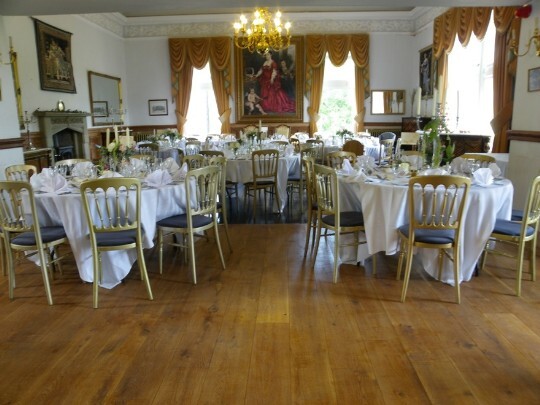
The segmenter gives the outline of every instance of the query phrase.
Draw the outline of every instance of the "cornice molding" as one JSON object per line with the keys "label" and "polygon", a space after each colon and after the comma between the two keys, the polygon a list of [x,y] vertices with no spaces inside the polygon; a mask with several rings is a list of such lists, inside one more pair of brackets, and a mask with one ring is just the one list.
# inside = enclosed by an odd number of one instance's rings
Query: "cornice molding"
{"label": "cornice molding", "polygon": [[[372,12],[300,13],[288,13],[287,17],[293,22],[294,35],[304,35],[312,33],[350,33],[363,32],[400,33],[413,35],[433,22],[434,18],[443,13],[447,8],[418,7],[409,12],[376,13]],[[117,13],[110,14],[87,14],[82,17],[122,38],[179,37],[230,36],[232,31],[232,22],[239,16],[228,14],[184,16],[148,17],[127,18]]]}

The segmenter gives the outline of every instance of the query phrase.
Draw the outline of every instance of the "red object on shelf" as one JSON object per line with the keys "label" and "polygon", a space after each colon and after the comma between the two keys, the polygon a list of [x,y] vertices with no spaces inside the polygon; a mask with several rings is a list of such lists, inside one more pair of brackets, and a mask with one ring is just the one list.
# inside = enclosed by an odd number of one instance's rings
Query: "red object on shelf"
{"label": "red object on shelf", "polygon": [[530,3],[519,8],[515,11],[515,17],[518,18],[528,18],[531,14],[532,10],[532,6]]}

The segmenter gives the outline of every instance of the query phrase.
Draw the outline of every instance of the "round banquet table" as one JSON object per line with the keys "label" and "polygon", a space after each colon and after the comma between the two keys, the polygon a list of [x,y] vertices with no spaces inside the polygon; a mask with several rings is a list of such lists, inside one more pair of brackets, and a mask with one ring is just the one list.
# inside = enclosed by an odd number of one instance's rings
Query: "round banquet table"
{"label": "round banquet table", "polygon": [[[362,261],[370,255],[382,251],[389,255],[396,254],[399,250],[398,227],[408,222],[408,179],[401,179],[394,181],[361,182],[341,175],[339,179],[341,211],[362,209],[366,230],[366,244],[360,246],[354,259]],[[488,239],[497,218],[510,219],[513,199],[513,185],[508,179],[500,180],[489,186],[473,185],[470,189],[464,212],[461,246],[460,281],[469,281],[475,272],[476,264]],[[438,279],[438,253],[436,249],[419,249],[416,254],[425,271],[433,277]],[[450,284],[454,284],[451,260],[445,260],[440,281]]]}
{"label": "round banquet table", "polygon": [[[63,225],[70,243],[81,279],[87,282],[93,282],[93,272],[92,251],[90,241],[88,237],[89,231],[80,192],[74,187],[69,193],[35,193],[35,199],[41,226]],[[157,188],[143,188],[141,192],[141,221],[143,229],[144,248],[149,248],[153,246],[153,239],[156,229],[156,222],[168,216],[184,213],[186,209],[186,192],[184,183],[167,185]],[[100,286],[107,288],[112,288],[118,284],[126,277],[137,257],[135,249],[130,250],[102,252],[103,278]]]}
{"label": "round banquet table", "polygon": [[[280,157],[278,162],[277,187],[279,195],[280,211],[286,207],[287,201],[287,183],[288,177],[299,176],[300,170],[300,154],[294,154],[286,157]],[[226,178],[229,181],[242,184],[253,180],[252,163],[252,159],[228,159],[226,170],[227,171]]]}

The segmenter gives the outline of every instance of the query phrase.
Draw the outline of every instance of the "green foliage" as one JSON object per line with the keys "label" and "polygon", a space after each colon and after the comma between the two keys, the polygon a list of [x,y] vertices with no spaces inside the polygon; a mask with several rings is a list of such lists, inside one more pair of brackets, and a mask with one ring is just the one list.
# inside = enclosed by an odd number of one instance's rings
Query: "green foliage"
{"label": "green foliage", "polygon": [[335,133],[339,130],[345,127],[353,127],[353,122],[352,118],[354,115],[351,104],[347,100],[347,96],[345,91],[332,91],[330,97],[325,97],[319,111],[321,118],[318,124],[320,130],[330,133]]}

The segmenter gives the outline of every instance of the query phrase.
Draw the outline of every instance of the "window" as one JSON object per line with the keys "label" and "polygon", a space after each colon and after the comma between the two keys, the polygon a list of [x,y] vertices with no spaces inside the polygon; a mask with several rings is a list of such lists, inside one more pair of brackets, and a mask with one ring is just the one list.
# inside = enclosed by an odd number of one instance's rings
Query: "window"
{"label": "window", "polygon": [[493,132],[489,122],[493,119],[493,64],[495,41],[495,28],[492,20],[483,41],[479,41],[473,33],[466,49],[462,46],[457,38],[451,53],[448,58],[448,85],[446,95],[446,105],[447,121],[449,129],[458,132],[467,132],[477,134],[485,134],[493,136]]}
{"label": "window", "polygon": [[202,70],[194,69],[193,74],[191,93],[187,116],[187,120],[184,126],[184,136],[197,136],[204,140],[208,134],[221,134],[221,123],[219,119],[219,115],[212,85],[210,70],[208,63]]}
{"label": "window", "polygon": [[355,128],[355,123],[354,118],[356,114],[355,85],[355,65],[350,55],[342,66],[338,67],[334,66],[327,55],[326,58],[320,109],[320,118],[317,123],[319,131],[329,135],[334,135],[339,129],[348,129],[354,132]]}

